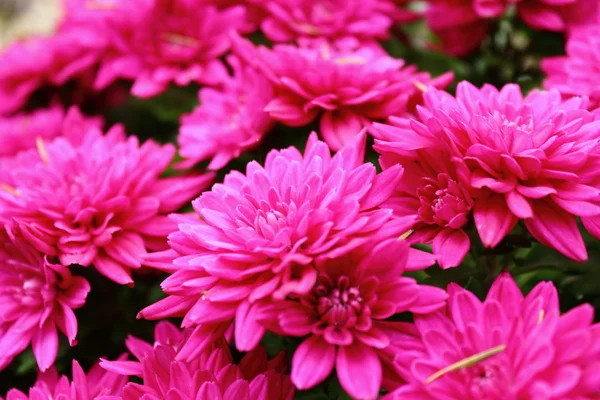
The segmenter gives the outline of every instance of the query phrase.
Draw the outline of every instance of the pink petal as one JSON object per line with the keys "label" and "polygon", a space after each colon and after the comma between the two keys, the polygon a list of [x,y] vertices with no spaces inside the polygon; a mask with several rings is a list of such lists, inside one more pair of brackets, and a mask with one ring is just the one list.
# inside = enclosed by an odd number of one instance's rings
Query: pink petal
{"label": "pink petal", "polygon": [[336,350],[335,346],[329,344],[320,336],[311,336],[300,344],[293,356],[291,377],[292,381],[297,388],[301,390],[305,390],[311,388],[320,383],[330,374],[334,366]]}
{"label": "pink petal", "polygon": [[451,267],[455,267],[459,265],[467,254],[470,249],[470,241],[468,235],[463,230],[447,228],[438,233],[434,239],[432,248],[433,252],[438,258],[438,263],[443,270]]}
{"label": "pink petal", "polygon": [[484,246],[491,248],[495,247],[513,228],[516,224],[518,220],[509,210],[504,199],[504,196],[496,194],[490,194],[475,201],[474,217],[477,230]]}
{"label": "pink petal", "polygon": [[39,367],[41,371],[45,371],[52,366],[56,358],[58,350],[58,335],[56,327],[51,320],[47,320],[40,329],[37,330],[32,339],[32,348]]}
{"label": "pink petal", "polygon": [[336,364],[337,375],[341,385],[348,394],[353,397],[359,399],[376,399],[380,390],[382,379],[382,366],[378,356],[372,348],[364,345],[358,341],[354,341],[353,345],[339,347]]}

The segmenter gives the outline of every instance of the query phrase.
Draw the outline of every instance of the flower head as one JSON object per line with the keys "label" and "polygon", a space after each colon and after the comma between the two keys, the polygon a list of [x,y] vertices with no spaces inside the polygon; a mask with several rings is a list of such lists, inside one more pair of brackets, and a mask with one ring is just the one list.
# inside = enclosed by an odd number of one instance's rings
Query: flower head
{"label": "flower head", "polygon": [[590,100],[590,109],[600,106],[600,28],[595,27],[577,31],[569,37],[566,48],[567,55],[543,59],[541,66],[542,70],[548,75],[544,82],[544,88],[557,90],[565,97],[569,98],[575,96],[588,96]]}
{"label": "flower head", "polygon": [[190,166],[200,161],[211,159],[208,168],[215,170],[222,168],[233,159],[239,157],[241,153],[253,148],[259,144],[263,136],[269,131],[273,124],[269,115],[263,109],[273,97],[273,89],[269,80],[253,68],[241,64],[238,58],[229,56],[228,60],[234,71],[234,76],[226,79],[221,89],[204,88],[200,90],[199,96],[201,105],[191,113],[182,117],[180,133],[178,139],[181,155],[187,160],[179,164],[184,167]]}
{"label": "flower head", "polygon": [[60,106],[54,106],[47,109],[42,109],[29,113],[21,113],[11,117],[0,117],[0,157],[15,156],[18,152],[36,147],[36,140],[51,140],[56,137],[61,135],[66,131],[74,133],[75,129],[70,129],[63,127],[63,124],[70,124],[80,126],[81,131],[85,132],[89,126],[99,128],[102,124],[101,118],[88,118],[82,115],[77,108],[70,109],[67,114]]}
{"label": "flower head", "polygon": [[433,251],[441,268],[458,266],[470,248],[470,241],[463,229],[468,223],[473,205],[473,200],[468,190],[469,184],[462,181],[448,154],[439,149],[430,147],[407,151],[411,144],[406,141],[403,129],[411,129],[409,120],[390,118],[390,122],[398,127],[376,124],[370,129],[376,139],[374,149],[382,154],[380,161],[382,168],[387,169],[399,163],[406,170],[389,200],[385,203],[385,207],[393,209],[396,216],[410,216],[414,218],[414,223],[406,238],[409,243],[433,243]]}
{"label": "flower head", "polygon": [[325,257],[317,259],[316,266],[318,273],[317,280],[310,293],[297,298],[276,302],[265,309],[259,320],[265,320],[271,330],[286,336],[309,336],[294,353],[292,365],[292,380],[298,389],[308,389],[322,382],[335,368],[342,387],[354,398],[373,399],[378,395],[384,376],[395,376],[395,370],[389,362],[392,358],[389,354],[390,337],[395,329],[395,322],[383,322],[397,313],[408,311],[418,313],[431,312],[445,305],[446,294],[443,290],[418,284],[414,279],[402,276],[404,271],[414,269],[409,260],[409,246],[405,241],[394,238],[381,241],[373,241],[351,252],[332,258]]}
{"label": "flower head", "polygon": [[147,249],[158,250],[165,247],[164,238],[176,227],[165,215],[179,208],[207,186],[212,175],[160,178],[176,152],[172,145],[160,146],[156,142],[149,141],[140,146],[136,137],[126,138],[122,127],[116,125],[105,135],[93,125],[82,131],[78,124],[65,120],[63,136],[50,141],[36,140],[37,149],[22,152],[12,158],[3,159],[0,163],[0,221],[16,221],[23,232],[24,237],[40,251],[52,257],[57,256],[62,265],[79,264],[85,266],[94,265],[102,274],[121,284],[132,284],[130,270],[140,268],[141,260]]}
{"label": "flower head", "polygon": [[598,114],[587,111],[585,99],[577,98],[562,102],[558,91],[534,91],[524,97],[517,85],[507,85],[499,90],[487,84],[480,90],[465,81],[458,85],[456,97],[434,89],[429,90],[424,94],[425,104],[418,111],[418,120],[403,122],[400,127],[376,127],[381,131],[392,132],[392,142],[384,144],[398,153],[410,154],[415,159],[419,159],[418,153],[424,149],[437,149],[452,161],[456,179],[473,198],[473,210],[475,225],[485,247],[495,247],[522,218],[529,232],[541,243],[554,249],[579,262],[587,258],[587,254],[575,217],[580,216],[592,234],[598,235],[596,216],[600,215],[600,175],[598,171],[600,152],[597,133],[600,126]]}
{"label": "flower head", "polygon": [[270,40],[278,42],[288,42],[302,38],[312,38],[341,39],[351,37],[361,40],[384,39],[388,37],[393,21],[391,14],[397,12],[396,6],[392,0],[368,0],[364,1],[328,0],[267,0],[264,5],[268,13],[262,23],[261,27],[265,34]]}
{"label": "flower head", "polygon": [[418,72],[414,66],[406,66],[403,60],[392,58],[376,43],[362,44],[353,39],[337,41],[334,45],[322,40],[301,41],[299,45],[275,45],[272,50],[265,47],[253,48],[249,42],[238,41],[247,62],[257,64],[274,84],[277,94],[265,109],[273,118],[290,126],[302,126],[308,124],[320,115],[320,130],[325,140],[332,149],[336,150],[351,142],[358,132],[372,121],[384,119],[391,115],[401,115],[412,108],[421,97],[421,92],[417,86],[430,85],[446,87],[452,79],[452,74],[446,74],[432,80],[427,72]]}
{"label": "flower head", "polygon": [[509,274],[502,274],[493,285],[485,301],[481,302],[471,293],[452,283],[448,289],[448,308],[428,315],[415,317],[415,326],[407,327],[402,341],[397,341],[403,351],[396,356],[396,364],[407,383],[385,398],[390,399],[440,400],[444,399],[485,400],[516,399],[575,399],[590,400],[600,398],[600,389],[597,368],[600,357],[600,324],[593,324],[593,308],[586,304],[571,310],[564,315],[560,315],[557,292],[552,283],[541,282],[525,298]]}
{"label": "flower head", "polygon": [[266,350],[261,347],[245,355],[237,366],[235,365],[227,343],[223,338],[190,361],[180,361],[177,356],[177,352],[189,338],[190,330],[181,332],[173,325],[167,322],[160,322],[156,328],[156,340],[154,345],[133,337],[128,338],[127,346],[138,361],[102,361],[101,365],[111,372],[126,375],[138,375],[142,380],[142,384],[130,383],[125,386],[119,399],[128,400],[175,398],[183,400],[210,399],[237,400],[289,400],[293,398],[295,389],[285,371],[287,366],[283,352],[273,360],[268,360]]}
{"label": "flower head", "polygon": [[73,378],[70,383],[67,376],[59,376],[55,368],[50,369],[45,372],[40,374],[33,387],[30,388],[28,395],[18,390],[14,389],[10,390],[7,394],[6,400],[36,400],[47,399],[78,400],[102,398],[120,394],[121,390],[127,381],[127,377],[103,370],[98,364],[94,365],[87,374],[83,370],[77,361],[72,362]]}
{"label": "flower head", "polygon": [[171,82],[181,85],[187,85],[193,82],[204,84],[218,84],[227,78],[227,70],[219,58],[230,49],[230,34],[244,24],[244,7],[233,7],[222,10],[210,5],[198,5],[194,0],[133,0],[120,3],[118,16],[111,19],[110,28],[113,38],[109,52],[104,59],[96,81],[96,88],[102,88],[119,78],[134,80],[132,94],[141,97],[151,97],[164,91]]}
{"label": "flower head", "polygon": [[58,349],[58,329],[66,335],[71,345],[74,345],[77,332],[77,321],[73,310],[82,307],[90,290],[89,283],[82,277],[73,276],[66,267],[52,263],[35,249],[26,243],[19,230],[14,226],[8,226],[0,232],[0,301],[3,306],[0,309],[0,368],[4,368],[31,343],[40,370],[44,371],[51,367],[56,358]]}
{"label": "flower head", "polygon": [[[354,144],[343,149],[332,157],[326,144],[319,141],[314,133],[308,139],[304,156],[295,148],[269,152],[264,167],[255,162],[248,163],[245,175],[235,171],[226,176],[223,184],[216,184],[192,203],[201,219],[178,218],[179,230],[168,237],[171,250],[147,256],[147,264],[173,273],[161,286],[170,296],[143,310],[140,316],[156,319],[171,315],[185,315],[183,326],[198,326],[197,330],[204,332],[213,324],[224,330],[235,316],[236,345],[242,350],[250,350],[259,342],[266,330],[255,322],[255,314],[273,299],[282,299],[291,293],[304,294],[312,291],[317,275],[312,262],[321,255],[343,254],[367,241],[376,233],[384,238],[402,235],[404,227],[390,221],[391,210],[379,209],[379,205],[386,200],[402,172],[398,165],[377,176],[374,165],[363,162],[365,138],[362,134]],[[194,352],[202,346],[191,340],[183,353]]]}

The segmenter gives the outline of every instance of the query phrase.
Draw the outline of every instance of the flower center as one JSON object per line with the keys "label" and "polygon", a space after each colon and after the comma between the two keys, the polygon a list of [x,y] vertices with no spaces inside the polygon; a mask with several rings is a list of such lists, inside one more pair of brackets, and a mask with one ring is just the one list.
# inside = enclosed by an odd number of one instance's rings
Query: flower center
{"label": "flower center", "polygon": [[361,296],[360,289],[356,286],[351,286],[348,277],[342,276],[334,283],[320,277],[314,292],[318,295],[317,306],[317,312],[322,323],[339,328],[347,328],[355,325],[358,317],[362,312],[363,308],[363,300]]}
{"label": "flower center", "polygon": [[462,189],[458,183],[452,179],[447,174],[443,173],[438,175],[437,180],[429,178],[423,178],[423,187],[417,190],[417,194],[421,203],[418,212],[423,222],[444,227],[448,226],[457,229],[461,227],[467,223],[467,216],[471,208],[467,199],[467,195]]}

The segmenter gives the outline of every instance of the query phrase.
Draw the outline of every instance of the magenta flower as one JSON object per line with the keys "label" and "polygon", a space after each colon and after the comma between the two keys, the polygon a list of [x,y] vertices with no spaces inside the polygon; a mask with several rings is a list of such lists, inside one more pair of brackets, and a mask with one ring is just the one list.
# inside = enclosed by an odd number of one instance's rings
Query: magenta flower
{"label": "magenta flower", "polygon": [[394,323],[383,321],[400,312],[428,313],[445,306],[446,293],[441,289],[417,284],[414,279],[401,276],[405,270],[415,270],[409,259],[409,247],[405,241],[394,238],[382,241],[375,241],[353,251],[334,258],[323,257],[316,260],[317,280],[311,292],[297,299],[277,302],[267,307],[260,319],[272,324],[269,328],[285,336],[309,336],[297,349],[293,357],[291,378],[297,388],[304,390],[321,383],[335,368],[342,387],[351,397],[359,399],[376,399],[380,390],[384,376],[394,376],[396,372],[392,366],[385,362],[390,340],[389,332],[394,330]]}
{"label": "magenta flower", "polygon": [[0,369],[4,368],[31,343],[36,360],[41,371],[47,370],[55,361],[58,349],[58,336],[57,329],[64,333],[69,340],[70,345],[74,345],[77,332],[77,320],[73,310],[82,307],[90,290],[89,283],[82,277],[73,276],[66,267],[52,263],[32,247],[28,245],[17,228],[13,226],[8,226],[0,231],[0,304]]}
{"label": "magenta flower", "polygon": [[396,356],[396,364],[407,383],[384,399],[428,400],[457,399],[471,400],[538,399],[571,399],[590,400],[600,398],[600,375],[597,368],[600,357],[600,324],[593,324],[594,309],[589,305],[584,304],[560,316],[557,292],[552,283],[544,282],[537,285],[525,298],[509,274],[502,274],[495,282],[483,303],[472,294],[454,284],[450,284],[448,305],[445,310],[423,316],[416,316],[413,329],[407,329],[402,341],[397,342],[403,351]]}
{"label": "magenta flower", "polygon": [[116,125],[104,136],[94,125],[84,129],[78,124],[64,122],[63,136],[47,143],[42,139],[36,140],[37,150],[22,151],[16,157],[0,161],[0,221],[16,221],[28,241],[41,252],[49,256],[57,256],[62,265],[79,264],[85,266],[94,265],[100,273],[121,284],[132,284],[130,270],[140,268],[142,257],[148,250],[160,250],[166,247],[165,237],[177,227],[165,215],[178,209],[205,188],[212,179],[212,175],[160,178],[174,156],[175,148],[169,145],[161,146],[151,140],[140,146],[136,137],[126,138],[122,127]]}
{"label": "magenta flower", "polygon": [[277,42],[288,42],[302,38],[315,38],[332,39],[355,38],[361,40],[386,39],[393,22],[392,15],[397,12],[396,4],[391,0],[366,0],[361,2],[341,0],[326,0],[322,1],[306,0],[267,0],[263,6],[267,9],[267,14],[261,25],[261,29],[270,40]]}
{"label": "magenta flower", "polygon": [[[269,152],[264,167],[255,162],[248,163],[245,175],[235,171],[226,176],[223,184],[216,184],[192,203],[200,219],[178,217],[179,230],[168,237],[171,250],[146,257],[147,264],[172,273],[162,284],[163,290],[170,296],[143,310],[139,316],[153,319],[185,315],[183,326],[196,328],[195,336],[203,338],[208,332],[222,333],[235,316],[235,343],[240,350],[251,350],[260,340],[266,330],[254,321],[260,309],[275,299],[283,299],[289,294],[305,294],[311,291],[318,277],[312,262],[317,256],[343,254],[367,241],[376,233],[383,238],[400,236],[406,228],[390,220],[391,210],[377,208],[389,195],[403,171],[398,165],[377,176],[374,165],[367,163],[363,164],[365,136],[361,135],[353,145],[345,148],[332,157],[326,144],[317,140],[314,132],[308,140],[304,156],[295,148]],[[192,339],[182,353],[182,358],[202,348],[201,344]]]}
{"label": "magenta flower", "polygon": [[77,361],[73,361],[72,365],[73,373],[73,378],[71,383],[66,376],[58,376],[57,370],[53,368],[45,372],[40,374],[34,386],[29,389],[29,394],[27,395],[16,389],[9,391],[5,400],[44,400],[48,399],[73,400],[79,400],[103,398],[106,396],[118,395],[127,381],[127,377],[113,373],[104,371],[98,364],[94,365],[86,375]]}
{"label": "magenta flower", "polygon": [[80,127],[81,132],[85,132],[90,127],[95,127],[100,128],[102,124],[101,118],[89,118],[82,115],[76,107],[71,108],[67,113],[59,106],[53,106],[47,109],[40,109],[30,113],[23,113],[10,117],[0,117],[0,157],[5,157],[14,156],[21,151],[30,149],[36,147],[36,140],[51,140],[56,137],[62,135],[64,131],[74,132],[77,129],[71,129],[62,126],[67,124]]}
{"label": "magenta flower", "polygon": [[390,199],[384,203],[386,207],[394,210],[396,216],[413,217],[415,222],[406,240],[410,243],[431,243],[439,265],[443,268],[459,266],[470,249],[470,239],[463,229],[468,223],[473,205],[473,200],[469,192],[469,184],[461,181],[455,167],[446,153],[438,149],[426,147],[414,150],[410,141],[406,139],[405,130],[410,128],[409,121],[391,118],[390,123],[399,125],[397,127],[375,123],[371,130],[376,139],[374,149],[384,155],[379,159],[383,169],[392,168],[397,164],[404,166],[405,171]]}
{"label": "magenta flower", "polygon": [[586,111],[586,101],[580,97],[562,102],[558,92],[533,91],[524,98],[517,85],[507,85],[500,91],[489,85],[479,89],[465,81],[458,85],[456,98],[442,91],[431,89],[424,94],[425,104],[418,111],[418,120],[402,122],[402,128],[386,127],[375,128],[397,138],[384,146],[399,149],[417,160],[420,149],[438,149],[453,161],[454,167],[463,188],[473,195],[473,212],[475,224],[484,246],[495,247],[512,229],[521,218],[530,233],[541,243],[556,250],[577,261],[587,259],[587,252],[577,225],[576,216],[582,217],[584,223],[593,235],[600,236],[598,217],[600,213],[600,177],[599,173],[600,153],[597,146],[598,114]]}
{"label": "magenta flower", "polygon": [[219,59],[229,50],[231,33],[239,29],[244,23],[244,7],[235,7],[219,10],[213,6],[196,4],[194,0],[134,0],[120,3],[118,17],[111,19],[110,27],[113,38],[109,52],[104,59],[96,81],[96,88],[103,88],[120,78],[133,80],[132,94],[141,97],[152,97],[164,91],[172,81],[182,87],[193,82],[203,84],[219,84],[227,78],[227,69]]}
{"label": "magenta flower", "polygon": [[182,117],[180,133],[178,139],[181,155],[187,160],[179,164],[185,168],[190,167],[200,161],[211,159],[208,169],[217,170],[222,168],[230,161],[238,157],[244,152],[258,146],[263,136],[272,128],[273,122],[264,109],[274,96],[273,89],[269,80],[253,68],[240,64],[238,57],[229,57],[228,61],[234,72],[234,76],[226,79],[221,89],[204,88],[200,90],[199,96],[201,105],[191,113]]}
{"label": "magenta flower", "polygon": [[551,0],[525,0],[516,2],[511,0],[431,0],[426,15],[427,24],[439,38],[441,42],[437,47],[450,54],[458,56],[466,55],[479,47],[487,35],[489,26],[488,21],[493,18],[498,18],[505,14],[511,4],[516,4],[519,17],[528,25],[535,29],[563,32],[578,29],[581,25],[595,24],[599,22],[597,10],[597,2],[593,0],[567,0],[558,2]]}
{"label": "magenta flower", "polygon": [[233,400],[293,400],[295,389],[291,383],[289,376],[285,375],[287,363],[283,352],[275,358],[268,361],[266,350],[261,347],[245,355],[238,365],[234,364],[227,342],[223,338],[190,361],[180,361],[176,352],[185,345],[191,331],[180,331],[173,325],[167,322],[160,322],[156,328],[156,343],[150,344],[134,337],[128,339],[127,346],[138,361],[102,361],[101,365],[107,370],[118,374],[139,376],[142,380],[142,384],[130,383],[123,388],[122,396],[102,397],[106,400],[116,399],[131,400],[177,399],[182,400],[212,399]]}
{"label": "magenta flower", "polygon": [[566,56],[551,57],[542,60],[541,68],[548,75],[544,82],[544,88],[558,90],[564,97],[569,98],[575,96],[588,96],[590,100],[590,109],[597,108],[600,104],[600,28],[590,28],[576,31],[569,37],[566,48]]}
{"label": "magenta flower", "polygon": [[336,150],[353,141],[356,134],[373,120],[380,120],[392,115],[402,115],[420,100],[421,92],[416,86],[429,85],[444,88],[452,81],[453,75],[449,73],[432,80],[427,72],[418,72],[414,66],[405,67],[404,60],[391,58],[377,43],[360,44],[354,39],[338,41],[334,46],[322,40],[310,41],[301,41],[299,47],[291,45],[277,45],[270,49],[265,47],[253,48],[249,42],[238,40],[238,46],[248,63],[257,63],[276,87],[276,96],[265,109],[273,118],[289,126],[302,126],[308,124],[320,115],[320,130],[324,139],[332,149]]}

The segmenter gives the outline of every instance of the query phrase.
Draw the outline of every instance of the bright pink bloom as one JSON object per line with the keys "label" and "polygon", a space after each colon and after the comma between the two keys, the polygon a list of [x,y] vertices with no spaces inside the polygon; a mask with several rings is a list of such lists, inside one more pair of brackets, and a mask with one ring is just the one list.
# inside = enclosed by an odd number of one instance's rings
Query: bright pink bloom
{"label": "bright pink bloom", "polygon": [[98,127],[102,127],[102,122],[100,118],[88,118],[82,115],[76,107],[69,109],[67,116],[61,106],[53,106],[50,108],[37,110],[31,113],[23,113],[10,117],[0,117],[0,157],[15,156],[18,152],[36,147],[36,141],[39,138],[43,140],[50,140],[63,134],[63,132],[69,130],[69,128],[62,126],[66,124],[79,125],[82,132],[88,130],[87,126]]}
{"label": "bright pink bloom", "polygon": [[[222,333],[235,316],[235,340],[239,350],[251,350],[260,340],[266,330],[255,321],[257,311],[275,299],[283,299],[289,294],[305,294],[311,291],[318,277],[312,262],[317,256],[343,254],[367,241],[376,233],[385,238],[401,235],[405,230],[390,221],[391,210],[377,208],[389,196],[403,171],[398,165],[378,175],[372,163],[364,163],[365,134],[332,157],[326,144],[317,140],[315,132],[308,140],[304,156],[294,147],[268,153],[264,168],[256,162],[249,163],[245,175],[236,171],[229,173],[222,184],[216,184],[192,203],[201,219],[178,218],[179,230],[168,237],[171,250],[147,256],[147,264],[173,273],[161,286],[170,296],[143,310],[139,316],[155,319],[184,315],[183,326],[198,326],[196,336],[202,336],[213,328]],[[201,347],[197,342],[191,341],[183,353],[187,354]]]}
{"label": "bright pink bloom", "polygon": [[261,25],[261,29],[270,40],[277,42],[288,42],[302,38],[317,38],[330,39],[355,38],[361,40],[386,39],[389,35],[389,31],[393,23],[392,14],[397,13],[397,5],[391,0],[370,0],[358,1],[336,0],[267,0],[264,5],[267,15]]}
{"label": "bright pink bloom", "polygon": [[77,332],[77,321],[73,310],[82,307],[90,290],[89,283],[82,277],[73,276],[66,267],[54,264],[25,242],[18,229],[13,226],[8,226],[0,232],[0,310],[0,370],[5,367],[31,343],[40,370],[45,371],[54,363],[58,349],[58,337],[57,328],[67,336],[70,344],[74,345]]}
{"label": "bright pink bloom", "polygon": [[263,137],[273,125],[273,121],[263,109],[274,96],[272,85],[267,78],[253,68],[241,64],[238,58],[230,57],[228,61],[234,72],[234,76],[226,79],[221,89],[204,88],[200,90],[199,96],[201,105],[191,113],[182,117],[180,133],[178,139],[181,155],[188,160],[181,163],[182,167],[189,167],[200,161],[211,159],[208,169],[217,170],[222,168],[230,161],[238,157],[244,152],[257,146]]}
{"label": "bright pink bloom", "polygon": [[489,85],[479,89],[467,82],[462,82],[458,85],[456,97],[435,89],[429,89],[424,95],[425,105],[418,109],[418,120],[406,121],[399,127],[380,127],[386,134],[395,136],[397,141],[385,145],[395,147],[417,159],[419,149],[439,149],[452,160],[460,182],[474,197],[473,213],[476,227],[485,247],[495,247],[512,229],[520,218],[530,232],[540,243],[557,250],[578,262],[588,257],[575,217],[580,216],[592,234],[600,236],[598,217],[600,213],[600,149],[597,145],[600,126],[599,114],[586,111],[587,101],[578,97],[563,102],[556,91],[533,91],[524,98],[518,86],[510,84],[499,90]]}
{"label": "bright pink bloom", "polygon": [[199,5],[193,0],[132,0],[127,2],[120,3],[118,17],[111,19],[110,27],[113,37],[108,55],[104,59],[96,81],[96,88],[103,88],[120,78],[134,80],[132,94],[141,97],[152,97],[166,90],[171,81],[182,87],[194,82],[204,84],[219,84],[227,78],[227,70],[224,64],[218,59],[230,49],[230,34],[244,25],[244,7],[235,7],[219,10],[213,6]]}
{"label": "bright pink bloom", "polygon": [[128,338],[127,347],[139,361],[104,361],[100,364],[107,370],[124,375],[137,375],[144,381],[140,384],[130,383],[123,388],[122,396],[106,397],[102,399],[145,400],[176,399],[181,400],[289,400],[293,399],[295,388],[286,374],[287,363],[283,352],[273,359],[268,361],[266,350],[261,347],[245,355],[238,365],[234,364],[227,342],[222,338],[210,348],[188,361],[180,361],[176,352],[185,345],[191,331],[180,331],[173,325],[167,322],[160,322],[156,328],[156,341],[153,345],[133,337]]}
{"label": "bright pink bloom", "polygon": [[160,250],[166,246],[165,237],[177,227],[165,215],[178,209],[205,188],[212,179],[212,175],[160,178],[176,153],[173,145],[160,146],[151,140],[140,146],[137,137],[126,138],[122,127],[116,125],[105,135],[93,125],[83,129],[77,124],[65,122],[63,136],[48,142],[37,140],[37,150],[22,151],[16,157],[0,161],[0,221],[15,220],[23,231],[23,235],[40,251],[49,256],[57,256],[62,265],[79,264],[85,266],[93,265],[104,275],[121,284],[132,284],[130,270],[140,268],[141,260],[147,249]]}
{"label": "bright pink bloom", "polygon": [[270,49],[265,47],[253,48],[249,42],[238,41],[247,62],[257,64],[275,85],[277,97],[265,107],[270,116],[290,126],[302,126],[308,124],[320,115],[320,130],[325,140],[332,149],[336,150],[353,141],[357,133],[371,121],[384,119],[391,115],[402,115],[421,99],[421,92],[416,85],[432,85],[443,88],[454,78],[450,72],[432,80],[427,72],[418,72],[414,66],[405,66],[404,60],[391,58],[377,43],[360,44],[355,40],[349,39],[330,44],[321,40],[300,42],[299,47],[292,45],[277,45]]}
{"label": "bright pink bloom", "polygon": [[127,381],[127,377],[115,373],[107,372],[96,363],[86,375],[77,361],[73,361],[72,365],[73,373],[73,378],[71,383],[66,376],[59,376],[55,368],[49,370],[40,374],[34,386],[29,389],[28,396],[19,390],[13,389],[7,393],[6,400],[45,400],[49,399],[64,400],[83,400],[101,398],[105,396],[118,395]]}
{"label": "bright pink bloom", "polygon": [[415,222],[410,233],[406,238],[409,243],[433,243],[433,252],[437,257],[437,261],[442,268],[454,267],[460,265],[470,248],[470,239],[463,229],[468,222],[473,205],[473,201],[467,189],[470,185],[461,182],[454,166],[445,152],[435,148],[426,147],[415,151],[406,137],[402,128],[411,129],[409,120],[391,118],[389,123],[397,125],[400,129],[381,124],[374,124],[371,130],[376,139],[374,149],[384,155],[379,159],[383,169],[392,168],[397,164],[403,165],[405,171],[394,192],[388,201],[384,203],[385,207],[393,209],[395,214],[402,217],[409,216],[414,217]]}
{"label": "bright pink bloom", "polygon": [[315,265],[318,275],[317,281],[310,293],[297,299],[280,301],[268,306],[258,320],[277,325],[268,327],[284,336],[310,336],[300,344],[293,357],[291,378],[296,387],[303,390],[311,388],[327,378],[335,366],[337,375],[344,390],[355,399],[376,399],[385,377],[396,376],[396,370],[389,362],[390,331],[394,331],[395,323],[383,321],[396,314],[407,311],[418,313],[429,313],[445,306],[446,294],[442,289],[417,284],[414,279],[401,276],[405,270],[415,270],[409,259],[409,245],[396,237],[382,241],[374,241],[351,252],[334,258],[323,257],[318,259]]}
{"label": "bright pink bloom", "polygon": [[490,18],[500,18],[507,10],[510,5],[516,3],[519,16],[525,23],[535,29],[563,32],[576,30],[583,25],[599,23],[596,0],[566,0],[562,1],[548,0],[524,0],[515,2],[511,0],[431,0],[426,15],[427,24],[442,42],[437,47],[450,54],[460,56],[465,55],[479,48],[488,32]]}
{"label": "bright pink bloom", "polygon": [[564,97],[569,98],[575,96],[589,96],[591,109],[600,106],[600,28],[595,27],[575,32],[569,37],[566,48],[566,56],[553,57],[542,60],[541,68],[548,76],[544,82],[544,88],[558,90]]}
{"label": "bright pink bloom", "polygon": [[471,293],[454,284],[450,284],[448,305],[446,309],[424,316],[415,316],[415,325],[406,324],[403,340],[396,343],[402,351],[396,356],[396,364],[407,384],[384,398],[403,400],[443,400],[450,399],[473,400],[537,399],[558,400],[591,400],[600,398],[600,324],[593,324],[594,310],[589,304],[582,305],[561,316],[556,288],[549,282],[541,282],[524,298],[518,287],[509,274],[502,274],[495,282],[483,303]]}

